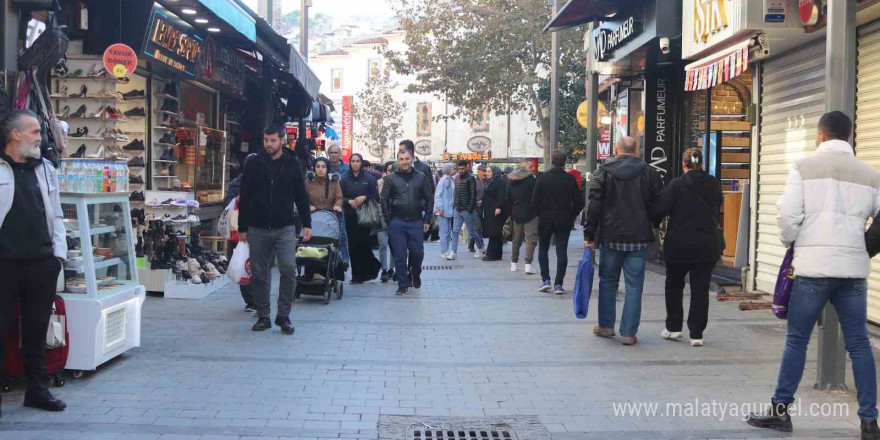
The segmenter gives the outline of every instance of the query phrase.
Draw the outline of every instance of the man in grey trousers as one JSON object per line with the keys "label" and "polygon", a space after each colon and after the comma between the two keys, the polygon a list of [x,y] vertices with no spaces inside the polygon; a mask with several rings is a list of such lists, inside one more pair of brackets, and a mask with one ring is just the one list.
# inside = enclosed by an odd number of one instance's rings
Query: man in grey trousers
{"label": "man in grey trousers", "polygon": [[279,287],[278,306],[275,324],[279,326],[284,334],[294,334],[294,328],[289,317],[293,302],[296,285],[296,229],[294,217],[294,204],[298,210],[303,227],[303,242],[311,240],[311,223],[309,199],[299,163],[293,153],[282,148],[285,130],[281,124],[271,124],[265,128],[263,141],[264,149],[245,162],[239,201],[239,242],[249,243],[252,278],[252,293],[259,317],[252,329],[257,332],[271,328],[270,316],[271,312],[269,287],[273,250],[278,259],[281,278]]}

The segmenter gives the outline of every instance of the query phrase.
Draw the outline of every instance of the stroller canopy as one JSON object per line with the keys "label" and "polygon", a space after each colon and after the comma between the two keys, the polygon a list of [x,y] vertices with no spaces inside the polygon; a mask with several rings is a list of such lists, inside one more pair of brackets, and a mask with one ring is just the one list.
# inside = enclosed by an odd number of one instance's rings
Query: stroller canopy
{"label": "stroller canopy", "polygon": [[312,233],[313,237],[317,237],[329,239],[337,242],[340,238],[340,229],[339,222],[334,212],[322,210],[311,213]]}

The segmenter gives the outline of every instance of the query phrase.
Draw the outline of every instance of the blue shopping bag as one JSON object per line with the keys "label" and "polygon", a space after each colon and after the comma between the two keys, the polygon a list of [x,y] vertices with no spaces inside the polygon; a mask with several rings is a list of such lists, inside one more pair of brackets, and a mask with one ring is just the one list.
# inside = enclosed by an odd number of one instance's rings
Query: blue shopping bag
{"label": "blue shopping bag", "polygon": [[593,283],[594,273],[594,269],[592,261],[592,248],[586,247],[581,260],[579,263],[575,283],[573,299],[575,316],[580,320],[586,318],[588,310],[588,304],[591,294]]}

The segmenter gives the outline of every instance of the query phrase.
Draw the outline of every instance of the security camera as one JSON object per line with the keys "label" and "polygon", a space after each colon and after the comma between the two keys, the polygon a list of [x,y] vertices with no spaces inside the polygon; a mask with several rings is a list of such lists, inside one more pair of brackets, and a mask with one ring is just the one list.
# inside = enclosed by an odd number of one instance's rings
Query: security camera
{"label": "security camera", "polygon": [[662,54],[668,54],[671,52],[670,43],[670,39],[666,37],[661,37],[659,40],[660,50]]}

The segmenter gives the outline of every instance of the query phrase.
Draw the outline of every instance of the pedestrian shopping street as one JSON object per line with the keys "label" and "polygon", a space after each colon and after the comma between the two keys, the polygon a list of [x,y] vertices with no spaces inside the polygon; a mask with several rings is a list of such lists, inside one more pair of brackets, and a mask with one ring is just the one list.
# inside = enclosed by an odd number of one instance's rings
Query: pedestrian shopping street
{"label": "pedestrian shopping street", "polygon": [[[661,403],[660,413],[667,403],[712,402],[742,405],[765,403],[772,393],[783,344],[784,324],[767,310],[744,312],[734,304],[712,301],[705,348],[691,348],[688,343],[662,340],[658,335],[664,324],[663,277],[648,272],[638,346],[624,347],[618,341],[594,337],[596,298],[595,290],[586,321],[573,317],[571,289],[581,251],[580,230],[573,232],[565,296],[537,292],[537,276],[510,272],[508,261],[484,263],[463,252],[456,261],[440,260],[438,244],[427,244],[423,287],[408,297],[395,297],[393,283],[370,282],[357,286],[346,284],[344,298],[325,306],[318,297],[297,300],[292,316],[297,331],[293,337],[283,336],[276,326],[270,332],[252,333],[253,315],[246,313],[235,285],[200,300],[177,300],[149,297],[144,305],[142,346],[53,392],[70,405],[64,413],[50,413],[21,407],[21,390],[5,395],[0,439],[44,439],[316,439],[320,438],[405,439],[404,428],[431,426],[489,426],[499,422],[518,429],[519,439],[720,439],[771,438],[779,433],[750,428],[738,418],[729,417],[615,415],[615,403]],[[804,408],[815,402],[844,402],[849,417],[793,417],[796,438],[855,438],[858,434],[855,397],[841,393],[816,392],[809,385],[815,378],[815,339],[799,397]]]}

